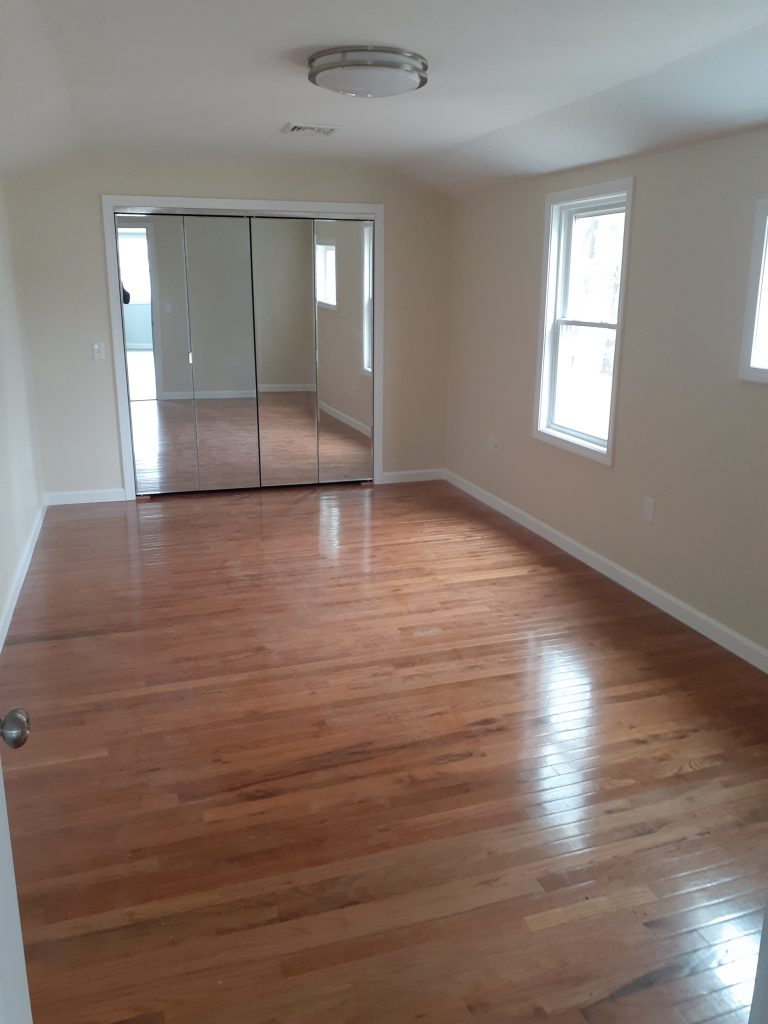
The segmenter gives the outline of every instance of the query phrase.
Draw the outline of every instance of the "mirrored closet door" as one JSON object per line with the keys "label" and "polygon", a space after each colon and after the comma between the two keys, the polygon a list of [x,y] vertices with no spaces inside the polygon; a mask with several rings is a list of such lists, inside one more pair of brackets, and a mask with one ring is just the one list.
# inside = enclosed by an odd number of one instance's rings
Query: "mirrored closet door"
{"label": "mirrored closet door", "polygon": [[319,425],[318,438],[319,479],[322,483],[371,479],[373,472],[372,434],[373,408],[373,223],[348,220],[316,220],[315,227],[316,302]]}
{"label": "mirrored closet door", "polygon": [[260,483],[259,456],[259,435],[250,266],[250,243],[247,219],[235,217],[184,216],[186,246],[187,285],[200,490],[259,487]]}
{"label": "mirrored closet door", "polygon": [[116,225],[136,488],[138,494],[279,486],[366,480],[372,478],[373,366],[373,222],[260,216],[159,213],[151,215],[116,215]]}
{"label": "mirrored closet door", "polygon": [[191,491],[199,489],[196,425],[186,288],[186,276],[183,217],[164,214],[160,216],[117,216],[116,221],[126,366],[128,383],[136,488],[139,494]]}
{"label": "mirrored closet door", "polygon": [[263,486],[318,483],[317,423],[317,383],[313,288],[312,237],[313,221],[304,219],[251,218],[253,295],[256,342],[262,477]]}

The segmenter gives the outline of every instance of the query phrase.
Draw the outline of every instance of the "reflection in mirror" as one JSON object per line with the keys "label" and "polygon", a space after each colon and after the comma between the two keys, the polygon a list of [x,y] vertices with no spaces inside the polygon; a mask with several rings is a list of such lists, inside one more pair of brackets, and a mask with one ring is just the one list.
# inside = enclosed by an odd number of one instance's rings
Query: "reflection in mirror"
{"label": "reflection in mirror", "polygon": [[371,479],[373,474],[372,441],[373,395],[373,224],[368,222],[337,220],[317,220],[315,224],[315,259],[316,273],[319,431],[318,450],[320,482]]}
{"label": "reflection in mirror", "polygon": [[259,404],[262,486],[316,483],[318,479],[317,444],[316,365],[314,330],[312,221],[303,219],[251,218],[251,245]]}
{"label": "reflection in mirror", "polygon": [[219,216],[184,216],[187,265],[187,287],[196,414],[200,489],[254,488],[259,486],[259,443],[250,265],[248,218]]}
{"label": "reflection in mirror", "polygon": [[181,216],[136,216],[120,215],[115,218],[121,284],[126,364],[128,379],[136,488],[138,494],[196,490],[198,486],[197,448],[191,367],[189,363],[189,333],[186,296],[183,228]]}

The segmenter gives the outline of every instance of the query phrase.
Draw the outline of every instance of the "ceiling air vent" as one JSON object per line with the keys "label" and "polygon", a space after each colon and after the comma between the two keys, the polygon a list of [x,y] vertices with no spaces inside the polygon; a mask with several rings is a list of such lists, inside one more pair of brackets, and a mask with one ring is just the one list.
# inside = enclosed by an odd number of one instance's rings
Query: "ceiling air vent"
{"label": "ceiling air vent", "polygon": [[330,136],[334,134],[338,131],[338,126],[326,125],[313,125],[297,124],[288,122],[281,130],[285,134],[305,135],[326,136]]}

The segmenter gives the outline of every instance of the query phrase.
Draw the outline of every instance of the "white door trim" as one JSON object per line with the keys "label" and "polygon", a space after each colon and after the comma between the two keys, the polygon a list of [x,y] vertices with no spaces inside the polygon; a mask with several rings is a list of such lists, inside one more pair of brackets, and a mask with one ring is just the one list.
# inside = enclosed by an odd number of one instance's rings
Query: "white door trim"
{"label": "white door trim", "polygon": [[374,334],[373,355],[374,369],[373,424],[374,484],[382,481],[383,465],[384,297],[384,206],[379,204],[229,199],[149,196],[101,195],[106,254],[108,288],[123,479],[126,501],[136,498],[127,375],[125,361],[117,246],[114,223],[115,214],[197,213],[349,220],[370,220],[374,222]]}

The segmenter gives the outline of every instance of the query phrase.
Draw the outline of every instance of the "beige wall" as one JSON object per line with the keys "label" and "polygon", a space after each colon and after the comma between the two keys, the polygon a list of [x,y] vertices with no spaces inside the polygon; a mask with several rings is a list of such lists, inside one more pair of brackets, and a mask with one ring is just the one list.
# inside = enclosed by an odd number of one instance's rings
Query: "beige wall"
{"label": "beige wall", "polygon": [[[439,193],[401,177],[352,162],[274,162],[224,158],[146,158],[133,154],[123,157],[86,156],[26,171],[9,179],[13,249],[25,322],[33,356],[35,397],[40,410],[39,427],[43,475],[47,491],[121,487],[122,481],[111,348],[100,194],[126,194],[381,203],[385,206],[385,315],[387,344],[384,371],[385,419],[383,448],[385,470],[416,468],[442,463],[444,423],[442,402],[447,323],[444,302],[451,201]],[[106,341],[110,350],[106,362],[92,362],[88,354],[95,341]]]}
{"label": "beige wall", "polygon": [[257,345],[258,379],[259,388],[277,387],[315,390],[316,369],[314,332],[312,248],[312,221],[262,218],[253,220],[251,226],[252,248],[253,295]]}
{"label": "beige wall", "polygon": [[[768,131],[759,131],[660,154],[509,184],[459,203],[454,236],[454,331],[448,401],[447,464],[451,469],[761,644],[768,643],[768,386],[740,381],[737,376],[756,200],[768,194]],[[636,178],[630,242],[625,328],[620,366],[614,466],[607,467],[532,438],[546,194],[552,191],[631,175]],[[645,495],[657,499],[654,524],[643,522],[640,505]],[[488,454],[489,434],[499,439],[498,454]]]}
{"label": "beige wall", "polygon": [[0,648],[3,641],[18,579],[18,572],[42,504],[42,489],[38,478],[36,452],[32,414],[28,398],[26,361],[9,254],[6,209],[4,191],[0,186]]}
{"label": "beige wall", "polygon": [[372,376],[363,370],[364,291],[363,286],[363,226],[360,222],[324,221],[316,224],[316,237],[318,242],[332,242],[336,245],[337,305],[335,309],[318,306],[317,316],[318,332],[318,393],[320,402],[368,428],[372,426],[373,395]]}

